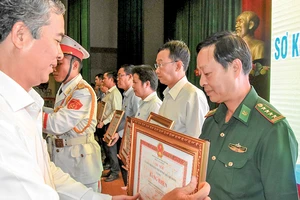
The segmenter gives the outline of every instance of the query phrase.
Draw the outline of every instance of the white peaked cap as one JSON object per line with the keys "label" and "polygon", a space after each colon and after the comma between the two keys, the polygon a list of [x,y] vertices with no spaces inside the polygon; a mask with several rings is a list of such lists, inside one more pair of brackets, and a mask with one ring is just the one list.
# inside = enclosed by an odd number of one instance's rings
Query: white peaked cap
{"label": "white peaked cap", "polygon": [[63,53],[68,54],[75,56],[81,60],[88,58],[89,58],[90,54],[78,43],[70,37],[66,35],[64,35],[60,45]]}

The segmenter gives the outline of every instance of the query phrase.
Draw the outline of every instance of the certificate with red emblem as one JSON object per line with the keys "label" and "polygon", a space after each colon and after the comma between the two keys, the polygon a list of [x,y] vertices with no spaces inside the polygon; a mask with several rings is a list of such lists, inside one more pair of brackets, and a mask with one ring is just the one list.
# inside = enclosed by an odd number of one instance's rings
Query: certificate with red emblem
{"label": "certificate with red emblem", "polygon": [[[132,139],[130,157],[128,189],[129,196],[139,192],[143,200],[157,200],[161,199],[163,195],[177,187],[182,187],[188,184],[193,176],[197,177],[198,182],[204,181],[206,178],[206,174],[209,145],[208,141],[193,138],[163,127],[139,119],[133,118],[132,121]],[[195,192],[199,189],[198,186],[194,192]]]}

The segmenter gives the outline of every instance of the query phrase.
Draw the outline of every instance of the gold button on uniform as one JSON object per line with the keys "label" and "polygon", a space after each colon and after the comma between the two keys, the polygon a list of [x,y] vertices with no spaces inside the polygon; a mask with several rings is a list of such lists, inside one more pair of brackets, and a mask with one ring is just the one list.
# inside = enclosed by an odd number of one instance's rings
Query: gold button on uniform
{"label": "gold button on uniform", "polygon": [[229,162],[228,165],[228,166],[232,167],[233,166],[233,162]]}
{"label": "gold button on uniform", "polygon": [[212,156],[212,160],[216,160],[216,156]]}
{"label": "gold button on uniform", "polygon": [[59,152],[59,149],[56,149],[56,152]]}
{"label": "gold button on uniform", "polygon": [[226,135],[222,132],[221,134],[220,132],[220,136],[223,137]]}

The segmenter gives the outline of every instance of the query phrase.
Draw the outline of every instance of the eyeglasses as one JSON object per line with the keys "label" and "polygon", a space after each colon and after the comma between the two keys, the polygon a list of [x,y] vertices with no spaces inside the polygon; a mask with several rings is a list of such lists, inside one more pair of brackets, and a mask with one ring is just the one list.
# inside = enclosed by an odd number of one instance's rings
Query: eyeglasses
{"label": "eyeglasses", "polygon": [[172,61],[170,62],[164,63],[154,64],[154,68],[157,69],[168,64],[174,63],[179,61]]}

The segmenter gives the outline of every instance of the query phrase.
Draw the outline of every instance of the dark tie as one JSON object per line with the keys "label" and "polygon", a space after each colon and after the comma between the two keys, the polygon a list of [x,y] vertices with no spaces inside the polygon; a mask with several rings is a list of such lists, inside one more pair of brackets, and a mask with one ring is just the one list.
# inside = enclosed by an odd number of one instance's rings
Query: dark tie
{"label": "dark tie", "polygon": [[62,92],[62,88],[60,88],[59,92],[59,96]]}

